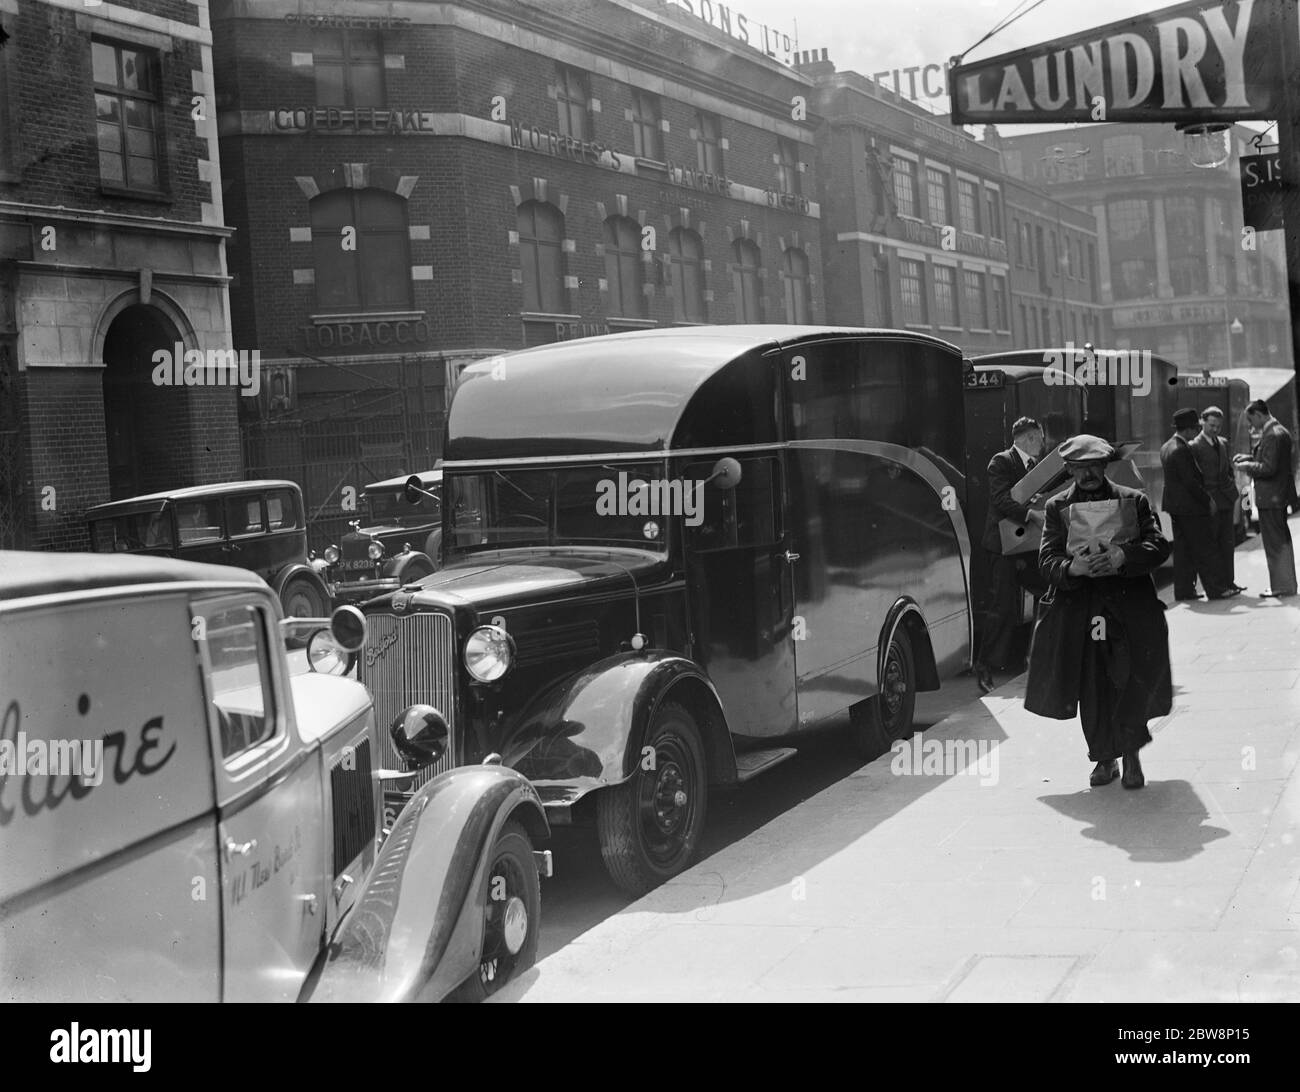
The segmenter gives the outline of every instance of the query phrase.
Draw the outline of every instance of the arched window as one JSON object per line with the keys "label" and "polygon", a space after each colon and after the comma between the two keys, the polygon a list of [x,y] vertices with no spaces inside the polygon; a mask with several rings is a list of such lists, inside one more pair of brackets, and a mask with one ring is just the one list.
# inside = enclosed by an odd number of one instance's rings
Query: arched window
{"label": "arched window", "polygon": [[533,200],[520,204],[517,216],[523,286],[523,311],[551,314],[567,313],[568,305],[564,279],[563,239],[564,235],[564,217],[554,205]]}
{"label": "arched window", "polygon": [[604,220],[604,237],[606,276],[608,287],[608,315],[629,318],[645,318],[644,278],[640,244],[641,234],[640,224],[628,217],[612,216]]}
{"label": "arched window", "polygon": [[317,304],[325,312],[357,312],[371,310],[408,310],[413,307],[407,202],[402,198],[386,190],[340,188],[323,193],[312,200],[310,208]]}
{"label": "arched window", "polygon": [[811,322],[811,307],[809,269],[809,263],[806,255],[801,249],[789,248],[784,253],[784,276],[786,321],[791,324],[805,324]]}
{"label": "arched window", "polygon": [[679,322],[707,322],[702,240],[696,232],[679,227],[673,229],[670,235],[670,259],[673,277],[674,319]]}
{"label": "arched window", "polygon": [[753,241],[739,238],[734,245],[733,281],[736,304],[736,321],[743,323],[760,323],[764,321],[759,281],[759,271],[761,267],[761,251]]}

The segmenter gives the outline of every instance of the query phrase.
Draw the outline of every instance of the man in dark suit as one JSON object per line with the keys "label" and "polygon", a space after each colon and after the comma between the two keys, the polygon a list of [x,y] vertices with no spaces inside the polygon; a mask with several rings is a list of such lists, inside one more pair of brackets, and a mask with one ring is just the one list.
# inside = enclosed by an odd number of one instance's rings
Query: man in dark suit
{"label": "man in dark suit", "polygon": [[[1079,715],[1094,768],[1089,783],[1101,787],[1119,777],[1119,757],[1124,758],[1123,785],[1134,790],[1146,783],[1137,751],[1151,741],[1147,720],[1169,714],[1172,707],[1172,679],[1164,608],[1150,574],[1171,551],[1144,492],[1113,483],[1105,474],[1107,463],[1118,457],[1113,447],[1100,437],[1080,434],[1060,447],[1075,484],[1047,501],[1039,563],[1041,573],[1052,589],[1044,599],[1046,608],[1035,629],[1024,706],[1028,712],[1065,721]],[[1071,506],[1078,502],[1112,501],[1115,526],[1094,542],[1076,541],[1071,533]]]}
{"label": "man in dark suit", "polygon": [[1260,598],[1287,598],[1295,595],[1297,591],[1294,551],[1287,521],[1287,508],[1300,507],[1300,499],[1297,495],[1292,459],[1292,436],[1272,415],[1263,400],[1256,400],[1247,407],[1246,413],[1251,426],[1262,430],[1256,456],[1237,455],[1234,460],[1237,467],[1254,479],[1256,502],[1263,544],[1269,570],[1270,590],[1262,593]]}
{"label": "man in dark suit", "polygon": [[994,689],[993,672],[1009,670],[1006,662],[1018,615],[1018,602],[1024,586],[1036,592],[1043,587],[1037,573],[1033,553],[1007,557],[1002,550],[999,521],[1004,518],[1023,524],[1042,521],[1042,513],[1015,501],[1010,491],[1041,458],[1043,451],[1043,430],[1033,418],[1020,417],[1012,425],[1012,446],[992,456],[986,471],[990,498],[981,545],[988,555],[991,604],[987,615],[975,670],[980,689],[986,694]]}
{"label": "man in dark suit", "polygon": [[1218,509],[1217,503],[1208,490],[1190,444],[1199,431],[1196,409],[1184,408],[1174,415],[1175,434],[1162,446],[1160,453],[1164,476],[1163,510],[1170,514],[1173,528],[1174,589],[1177,600],[1197,600],[1196,583],[1198,573],[1209,599],[1229,598],[1240,593],[1222,582],[1219,563],[1213,550],[1214,522]]}
{"label": "man in dark suit", "polygon": [[1235,564],[1234,513],[1237,491],[1232,461],[1227,443],[1221,438],[1224,419],[1223,411],[1218,406],[1209,406],[1201,414],[1202,431],[1192,440],[1190,446],[1202,475],[1203,484],[1217,506],[1217,513],[1212,517],[1213,527],[1212,543],[1214,556],[1219,565],[1215,583],[1227,588],[1245,589],[1235,583]]}

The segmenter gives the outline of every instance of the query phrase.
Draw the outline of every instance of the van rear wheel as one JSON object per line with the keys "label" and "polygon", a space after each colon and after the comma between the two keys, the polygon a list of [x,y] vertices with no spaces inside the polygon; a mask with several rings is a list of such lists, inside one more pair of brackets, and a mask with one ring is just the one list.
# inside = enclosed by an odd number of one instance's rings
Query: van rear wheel
{"label": "van rear wheel", "polygon": [[857,704],[851,709],[851,727],[855,745],[863,758],[870,760],[889,750],[894,742],[910,737],[916,701],[916,682],[915,663],[909,636],[900,625],[892,635],[882,669],[878,695]]}
{"label": "van rear wheel", "polygon": [[692,711],[675,701],[661,703],[643,742],[636,771],[626,782],[597,794],[597,827],[602,857],[612,881],[623,891],[637,897],[687,868],[693,856],[704,824],[707,805],[707,771],[701,734]]}

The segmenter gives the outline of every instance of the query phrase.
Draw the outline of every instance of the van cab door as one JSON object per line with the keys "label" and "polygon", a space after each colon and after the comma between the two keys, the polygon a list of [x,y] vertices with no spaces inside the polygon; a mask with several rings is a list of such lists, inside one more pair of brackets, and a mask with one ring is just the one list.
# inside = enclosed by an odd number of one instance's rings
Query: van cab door
{"label": "van cab door", "polygon": [[224,1001],[295,1000],[322,943],[325,917],[325,816],[317,749],[303,745],[296,730],[280,635],[269,596],[257,593],[202,600],[194,604],[195,632],[208,698],[214,751],[224,934]]}
{"label": "van cab door", "polygon": [[[782,460],[779,452],[741,459],[741,482],[732,490],[706,486],[696,527],[689,516],[684,522],[685,552],[698,659],[705,667],[722,700],[731,731],[738,736],[765,737],[791,732],[796,726],[794,641],[796,637],[790,567],[798,559],[791,550],[782,509]],[[682,475],[687,482],[707,480],[715,462],[689,463]]]}

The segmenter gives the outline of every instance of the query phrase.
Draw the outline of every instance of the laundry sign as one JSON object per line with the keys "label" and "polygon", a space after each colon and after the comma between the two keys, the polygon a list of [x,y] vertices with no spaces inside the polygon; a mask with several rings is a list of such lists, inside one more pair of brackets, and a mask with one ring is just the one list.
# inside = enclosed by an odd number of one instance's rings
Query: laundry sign
{"label": "laundry sign", "polygon": [[954,66],[948,71],[954,124],[1068,122],[1194,122],[1276,118],[1282,109],[1281,4],[1297,0],[1197,0],[988,59]]}

